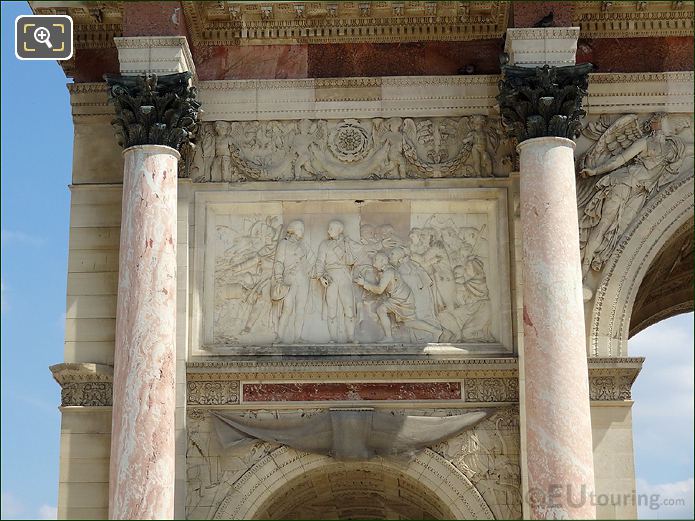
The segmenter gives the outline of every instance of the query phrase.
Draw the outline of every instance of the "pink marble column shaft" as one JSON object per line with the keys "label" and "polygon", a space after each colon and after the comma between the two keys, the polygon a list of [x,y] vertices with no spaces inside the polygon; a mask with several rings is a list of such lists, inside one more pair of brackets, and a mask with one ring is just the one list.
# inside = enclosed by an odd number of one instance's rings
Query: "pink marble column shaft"
{"label": "pink marble column shaft", "polygon": [[575,145],[571,140],[557,137],[543,137],[526,140],[519,145],[521,218],[523,249],[523,303],[525,400],[522,405],[525,411],[529,514],[534,519],[595,519],[595,508],[591,498],[594,488],[593,455],[578,229],[573,151]]}
{"label": "pink marble column shaft", "polygon": [[124,151],[124,169],[114,370],[109,505],[109,519],[174,519],[175,427],[175,357],[177,181],[178,152],[170,147],[158,145],[132,146]]}

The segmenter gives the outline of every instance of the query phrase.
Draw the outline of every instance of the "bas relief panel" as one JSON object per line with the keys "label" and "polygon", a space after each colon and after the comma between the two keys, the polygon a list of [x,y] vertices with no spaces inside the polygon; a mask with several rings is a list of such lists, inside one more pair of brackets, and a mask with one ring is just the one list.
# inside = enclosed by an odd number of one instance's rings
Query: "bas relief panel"
{"label": "bas relief panel", "polygon": [[501,343],[499,310],[504,300],[496,267],[501,260],[498,252],[496,222],[490,213],[489,203],[482,201],[342,201],[244,203],[234,204],[232,213],[211,212],[208,217],[208,237],[215,238],[206,244],[205,317],[212,317],[205,325],[204,345],[229,345],[366,344],[375,343],[419,344],[436,343]]}
{"label": "bas relief panel", "polygon": [[512,169],[513,143],[501,134],[498,119],[477,115],[457,118],[389,118],[326,120],[267,121],[219,121],[204,123],[201,128],[199,143],[190,167],[190,178],[197,182],[234,182],[253,181],[351,179],[383,179],[508,176]]}
{"label": "bas relief panel", "polygon": [[652,114],[603,115],[589,121],[578,140],[577,187],[582,274],[584,279],[597,275],[604,267],[644,208],[673,182],[693,174],[693,128],[691,115],[656,113]]}

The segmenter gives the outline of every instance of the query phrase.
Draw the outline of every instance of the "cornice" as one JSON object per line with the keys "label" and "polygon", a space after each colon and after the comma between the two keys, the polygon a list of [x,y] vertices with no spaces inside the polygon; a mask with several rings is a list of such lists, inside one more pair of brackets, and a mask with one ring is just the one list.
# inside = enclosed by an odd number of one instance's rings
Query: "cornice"
{"label": "cornice", "polygon": [[509,2],[426,2],[422,1],[406,2],[241,2],[189,2],[182,3],[193,41],[197,45],[235,45],[357,43],[369,42],[378,43],[424,41],[443,41],[500,38],[506,29],[509,9]]}
{"label": "cornice", "polygon": [[[467,402],[518,402],[518,363],[516,358],[478,358],[455,360],[412,359],[400,360],[382,360],[354,359],[346,356],[339,360],[333,359],[255,361],[223,360],[206,360],[192,361],[187,364],[186,376],[189,406],[214,406],[239,404],[243,382],[321,382],[420,381],[424,380],[437,381],[448,379],[462,382]],[[113,366],[88,363],[64,363],[49,367],[55,379],[61,386],[61,406],[66,407],[107,407],[112,405]],[[591,400],[599,402],[631,400],[631,387],[640,371],[644,358],[625,357],[621,358],[588,358]]]}
{"label": "cornice", "polygon": [[74,49],[98,49],[114,47],[113,38],[121,36],[123,28],[123,2],[117,1],[74,2],[68,1],[30,1],[30,6],[34,14],[45,15],[69,15],[73,20]]}
{"label": "cornice", "polygon": [[621,1],[609,2],[588,1],[586,2],[575,2],[573,8],[573,24],[580,27],[582,38],[660,37],[679,36],[693,36],[693,2],[687,1],[653,1],[635,2]]}
{"label": "cornice", "polygon": [[[475,114],[496,115],[499,75],[477,75],[473,76],[431,76],[272,80],[220,80],[199,82],[198,87],[206,121],[223,120],[238,120],[327,119],[385,117],[409,117],[462,116]],[[693,113],[694,75],[692,71],[653,73],[597,73],[589,75],[589,88],[585,106],[589,115],[606,113],[651,112]],[[68,83],[74,122],[79,123],[108,122],[114,115],[113,107],[107,104],[107,91],[105,83]]]}

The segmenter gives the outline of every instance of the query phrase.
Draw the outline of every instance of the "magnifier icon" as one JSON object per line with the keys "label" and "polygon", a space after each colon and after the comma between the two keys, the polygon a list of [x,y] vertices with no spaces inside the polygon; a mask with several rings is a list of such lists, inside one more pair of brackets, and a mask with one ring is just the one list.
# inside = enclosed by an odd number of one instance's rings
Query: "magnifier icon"
{"label": "magnifier icon", "polygon": [[40,26],[35,29],[34,33],[34,37],[37,42],[45,44],[49,49],[52,49],[52,45],[50,41],[50,32],[44,27]]}

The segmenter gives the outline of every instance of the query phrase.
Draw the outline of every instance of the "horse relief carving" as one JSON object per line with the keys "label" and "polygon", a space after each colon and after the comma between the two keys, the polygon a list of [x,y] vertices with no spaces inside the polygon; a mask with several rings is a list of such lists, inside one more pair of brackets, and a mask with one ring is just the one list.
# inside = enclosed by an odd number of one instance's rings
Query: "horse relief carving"
{"label": "horse relief carving", "polygon": [[245,345],[335,343],[393,343],[414,344],[430,342],[473,343],[496,342],[492,330],[492,308],[488,282],[488,246],[485,224],[462,225],[460,215],[456,223],[450,215],[420,215],[414,224],[404,223],[402,218],[393,224],[384,221],[382,216],[370,223],[368,218],[350,215],[337,219],[292,218],[284,225],[280,216],[228,216],[226,223],[217,222],[214,273],[214,343]]}
{"label": "horse relief carving", "polygon": [[200,140],[190,167],[190,177],[197,182],[222,182],[341,179],[382,179],[507,176],[511,170],[513,147],[509,140],[502,137],[497,120],[481,115],[456,118],[380,118],[366,119],[229,122],[224,120],[202,124]]}

